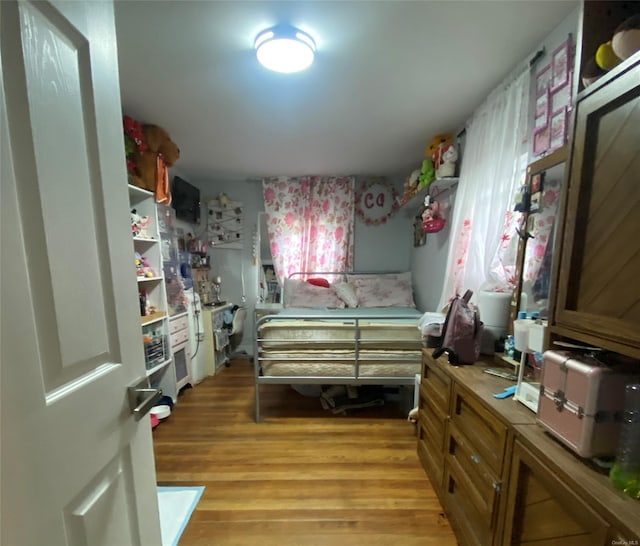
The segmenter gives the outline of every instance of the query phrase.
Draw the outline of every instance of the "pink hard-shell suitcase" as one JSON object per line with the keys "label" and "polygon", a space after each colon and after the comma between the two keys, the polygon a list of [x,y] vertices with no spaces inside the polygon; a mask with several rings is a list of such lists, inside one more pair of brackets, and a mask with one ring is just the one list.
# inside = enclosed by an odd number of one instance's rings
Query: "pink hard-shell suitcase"
{"label": "pink hard-shell suitcase", "polygon": [[625,385],[639,381],[639,375],[608,367],[592,357],[559,351],[545,351],[544,356],[544,365],[542,375],[537,420],[541,425],[579,455],[586,458],[594,457],[613,456],[617,451],[620,429],[620,419],[624,406]]}

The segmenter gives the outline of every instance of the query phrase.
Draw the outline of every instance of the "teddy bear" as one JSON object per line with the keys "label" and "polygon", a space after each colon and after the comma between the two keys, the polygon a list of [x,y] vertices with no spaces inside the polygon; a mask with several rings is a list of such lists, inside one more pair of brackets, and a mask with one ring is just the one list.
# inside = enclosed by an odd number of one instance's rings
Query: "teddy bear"
{"label": "teddy bear", "polygon": [[127,167],[131,178],[132,184],[155,193],[157,202],[167,205],[171,204],[171,196],[168,172],[168,168],[174,165],[180,156],[180,149],[171,139],[167,131],[158,125],[148,124],[142,124],[125,115],[124,119],[125,139],[125,146],[127,154]]}

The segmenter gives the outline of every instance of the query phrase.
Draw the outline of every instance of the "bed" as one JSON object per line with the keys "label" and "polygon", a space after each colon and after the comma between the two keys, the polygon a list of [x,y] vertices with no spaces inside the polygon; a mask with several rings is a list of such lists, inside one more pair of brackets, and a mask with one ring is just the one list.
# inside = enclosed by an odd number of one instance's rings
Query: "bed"
{"label": "bed", "polygon": [[418,323],[423,314],[415,308],[410,273],[298,273],[285,280],[283,291],[283,308],[279,313],[263,316],[256,323],[254,357],[256,422],[261,421],[260,402],[260,387],[265,384],[334,385],[402,385],[413,386],[420,371],[423,342]]}

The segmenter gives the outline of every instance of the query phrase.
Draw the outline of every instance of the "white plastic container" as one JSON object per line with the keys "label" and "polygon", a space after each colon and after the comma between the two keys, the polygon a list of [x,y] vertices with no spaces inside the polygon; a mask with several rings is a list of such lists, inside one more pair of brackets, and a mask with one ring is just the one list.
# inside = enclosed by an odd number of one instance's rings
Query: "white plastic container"
{"label": "white plastic container", "polygon": [[521,352],[526,352],[529,348],[529,331],[530,327],[533,323],[533,321],[529,319],[519,319],[514,321],[514,339],[515,349]]}

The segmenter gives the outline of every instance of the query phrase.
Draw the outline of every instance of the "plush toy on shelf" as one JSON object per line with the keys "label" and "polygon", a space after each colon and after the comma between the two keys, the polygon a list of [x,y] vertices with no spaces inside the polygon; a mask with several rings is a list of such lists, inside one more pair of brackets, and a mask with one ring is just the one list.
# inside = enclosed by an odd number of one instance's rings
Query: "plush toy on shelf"
{"label": "plush toy on shelf", "polygon": [[171,139],[167,131],[158,125],[146,124],[141,124],[129,116],[125,116],[123,122],[125,134],[125,147],[127,154],[127,166],[132,184],[155,193],[157,202],[168,206],[171,202],[171,194],[168,173],[168,168],[174,165],[180,156],[180,149]]}
{"label": "plush toy on shelf", "polygon": [[431,159],[427,158],[423,160],[419,178],[418,179],[418,190],[428,187],[431,182],[435,179],[435,171],[433,163]]}
{"label": "plush toy on shelf", "polygon": [[146,257],[142,256],[140,253],[136,252],[135,255],[135,261],[136,271],[137,277],[151,278],[156,276],[154,269],[150,265]]}
{"label": "plush toy on shelf", "polygon": [[137,238],[140,234],[141,228],[141,217],[137,213],[136,209],[132,209],[130,214],[131,218],[132,235]]}
{"label": "plush toy on shelf", "polygon": [[450,133],[441,133],[434,136],[428,145],[425,151],[425,155],[429,158],[431,158],[436,172],[440,167],[443,161],[442,155],[444,151],[454,144],[453,139],[453,135]]}
{"label": "plush toy on shelf", "polygon": [[457,150],[453,144],[448,144],[446,147],[441,149],[441,153],[439,153],[440,164],[436,169],[436,176],[438,179],[452,177],[455,175],[455,169],[458,156]]}
{"label": "plush toy on shelf", "polygon": [[611,42],[613,51],[620,59],[625,60],[630,57],[635,53],[640,50],[640,14],[635,14],[627,19],[615,29]]}

